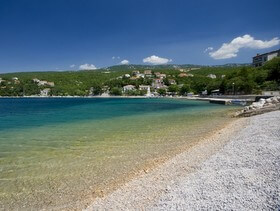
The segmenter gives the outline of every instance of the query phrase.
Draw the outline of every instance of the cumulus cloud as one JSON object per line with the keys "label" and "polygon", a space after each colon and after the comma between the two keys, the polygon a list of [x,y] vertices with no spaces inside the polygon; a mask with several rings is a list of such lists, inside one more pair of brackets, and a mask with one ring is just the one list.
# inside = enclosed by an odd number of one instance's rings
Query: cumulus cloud
{"label": "cumulus cloud", "polygon": [[86,64],[88,63],[84,64],[83,64],[79,66],[79,69],[82,70],[95,70],[98,68],[96,66],[92,64]]}
{"label": "cumulus cloud", "polygon": [[112,58],[113,60],[118,59],[120,59],[120,56],[113,56]]}
{"label": "cumulus cloud", "polygon": [[274,46],[279,45],[280,41],[278,37],[276,37],[268,41],[256,40],[252,36],[248,35],[243,35],[245,36],[235,38],[229,43],[224,43],[218,50],[210,52],[209,53],[210,56],[215,59],[226,59],[236,57],[238,52],[239,52],[239,49],[244,48],[258,49],[262,49],[269,48]]}
{"label": "cumulus cloud", "polygon": [[125,59],[126,60],[123,60],[119,63],[123,65],[128,65],[129,63],[129,61]]}
{"label": "cumulus cloud", "polygon": [[209,47],[205,49],[204,52],[205,53],[209,51],[213,51],[215,49],[213,47]]}
{"label": "cumulus cloud", "polygon": [[155,65],[165,64],[169,62],[172,62],[172,59],[162,58],[155,55],[153,55],[151,56],[143,59],[144,64],[145,63],[149,63]]}
{"label": "cumulus cloud", "polygon": [[69,68],[73,68],[77,65],[73,64],[69,66],[71,67]]}

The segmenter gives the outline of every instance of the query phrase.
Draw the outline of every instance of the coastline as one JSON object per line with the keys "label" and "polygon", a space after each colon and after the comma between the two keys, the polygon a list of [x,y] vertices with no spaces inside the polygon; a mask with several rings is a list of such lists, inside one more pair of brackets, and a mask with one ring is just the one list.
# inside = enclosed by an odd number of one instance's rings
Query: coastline
{"label": "coastline", "polygon": [[[196,208],[199,209],[248,209],[275,208],[280,201],[279,194],[279,186],[275,180],[279,174],[279,169],[275,168],[279,158],[279,143],[274,140],[279,134],[274,130],[280,129],[278,125],[270,121],[275,121],[280,115],[280,111],[275,111],[261,115],[247,118],[239,118],[232,122],[223,129],[216,132],[210,137],[199,142],[185,151],[168,160],[161,165],[153,169],[149,172],[145,172],[105,197],[98,198],[85,210],[160,210],[181,209],[185,208],[192,209]],[[265,133],[266,128],[270,128],[272,135],[271,140],[268,138],[270,134]],[[264,181],[264,185],[256,183],[251,183],[250,180],[257,181],[259,180]],[[262,131],[260,135],[256,134],[256,128]],[[270,181],[269,188],[267,192],[266,181]],[[245,167],[249,162],[251,166]],[[271,172],[268,171],[267,166],[269,166]],[[251,194],[245,194],[247,190]],[[262,153],[257,153],[260,149]],[[253,189],[253,194],[249,191]],[[263,175],[262,170],[267,176]],[[272,144],[267,146],[264,144]]]}
{"label": "coastline", "polygon": [[[143,209],[142,204],[152,199],[156,198],[157,194],[165,191],[167,181],[172,181],[174,176],[175,177],[179,175],[173,175],[166,177],[163,175],[169,172],[181,172],[177,169],[182,168],[187,172],[192,172],[194,166],[204,161],[213,154],[224,146],[230,139],[223,139],[225,136],[228,137],[232,134],[248,123],[245,118],[231,118],[231,121],[230,121],[216,129],[208,132],[209,133],[190,144],[188,144],[170,155],[166,155],[151,164],[147,164],[137,172],[135,172],[128,176],[125,181],[109,188],[111,190],[98,195],[92,201],[94,202],[84,210],[112,210]],[[180,160],[188,160],[188,166],[183,168],[180,164],[182,164]],[[135,194],[138,195],[134,201],[135,202],[130,201],[130,197]],[[117,197],[121,195],[121,199]],[[136,207],[133,206],[137,203]],[[179,160],[179,165],[177,164]]]}

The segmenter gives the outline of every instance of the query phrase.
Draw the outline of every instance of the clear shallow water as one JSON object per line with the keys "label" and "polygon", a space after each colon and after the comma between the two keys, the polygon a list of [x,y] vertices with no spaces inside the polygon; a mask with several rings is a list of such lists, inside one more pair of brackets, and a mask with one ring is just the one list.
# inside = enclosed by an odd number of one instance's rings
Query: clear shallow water
{"label": "clear shallow water", "polygon": [[80,208],[97,196],[107,191],[116,184],[126,180],[131,172],[135,172],[147,165],[151,165],[164,155],[172,155],[205,135],[214,129],[221,126],[230,119],[224,114],[229,110],[229,107],[204,102],[169,99],[85,99],[81,98],[61,99],[0,99],[0,209],[28,209],[33,208],[38,209],[42,208],[51,209],[67,209]]}

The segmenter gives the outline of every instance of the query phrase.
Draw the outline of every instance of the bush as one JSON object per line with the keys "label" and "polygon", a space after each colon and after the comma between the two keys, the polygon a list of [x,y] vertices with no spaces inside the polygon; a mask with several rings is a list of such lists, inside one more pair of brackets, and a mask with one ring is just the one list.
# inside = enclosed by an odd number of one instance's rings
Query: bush
{"label": "bush", "polygon": [[110,95],[113,95],[118,96],[122,95],[122,89],[117,87],[112,87],[114,88],[110,89]]}

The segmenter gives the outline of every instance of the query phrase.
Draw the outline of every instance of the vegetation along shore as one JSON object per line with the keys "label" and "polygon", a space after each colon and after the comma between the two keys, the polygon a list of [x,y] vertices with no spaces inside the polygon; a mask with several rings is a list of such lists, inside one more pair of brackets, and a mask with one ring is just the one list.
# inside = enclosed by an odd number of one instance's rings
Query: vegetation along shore
{"label": "vegetation along shore", "polygon": [[233,95],[246,94],[262,94],[263,91],[279,90],[280,84],[279,68],[280,64],[280,58],[275,58],[260,67],[252,67],[247,65],[241,66],[215,66],[211,67],[205,66],[181,65],[163,65],[157,66],[135,65],[123,65],[95,70],[81,71],[49,72],[27,72],[0,74],[0,96],[66,96],[167,96],[165,95],[174,96],[178,95],[183,96],[221,94],[229,94]]}

